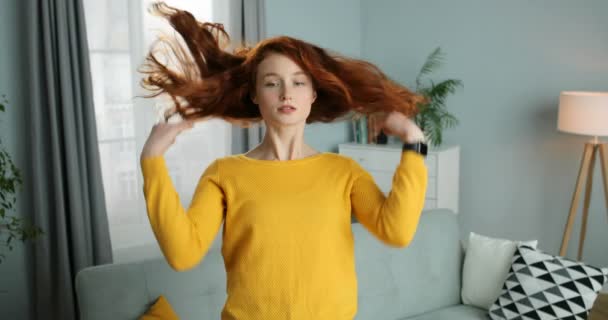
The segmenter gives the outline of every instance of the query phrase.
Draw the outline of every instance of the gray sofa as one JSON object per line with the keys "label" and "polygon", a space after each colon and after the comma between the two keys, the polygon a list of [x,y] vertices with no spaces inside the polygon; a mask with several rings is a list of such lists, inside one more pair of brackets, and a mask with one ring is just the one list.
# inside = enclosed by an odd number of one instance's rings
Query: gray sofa
{"label": "gray sofa", "polygon": [[[488,319],[486,311],[461,304],[460,293],[463,256],[459,233],[458,215],[446,210],[437,209],[424,212],[414,240],[408,247],[399,249],[385,246],[358,223],[353,224],[358,290],[359,295],[357,320],[386,320],[409,319],[421,320],[440,319],[458,320],[473,319]],[[218,319],[226,297],[225,289],[226,277],[220,248],[213,247],[198,266],[187,272],[174,272],[163,259],[132,263],[97,266],[81,270],[76,277],[76,287],[81,320],[135,319],[146,311],[159,295],[165,295],[181,319]]]}

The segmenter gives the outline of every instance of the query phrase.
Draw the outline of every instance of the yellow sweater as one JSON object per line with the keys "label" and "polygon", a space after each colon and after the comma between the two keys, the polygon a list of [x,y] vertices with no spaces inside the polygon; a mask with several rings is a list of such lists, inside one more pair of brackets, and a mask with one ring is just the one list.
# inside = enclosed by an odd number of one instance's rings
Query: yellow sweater
{"label": "yellow sweater", "polygon": [[222,250],[227,277],[227,299],[221,314],[222,320],[323,319],[334,320],[353,319],[357,311],[357,283],[355,267],[353,234],[351,230],[351,212],[366,229],[389,246],[404,247],[411,241],[415,233],[424,202],[427,180],[427,170],[422,156],[411,151],[404,151],[392,182],[392,190],[388,196],[384,195],[367,172],[351,159],[337,154],[325,153],[298,160],[282,161],[256,160],[239,154],[216,160],[207,168],[200,179],[187,212],[181,205],[162,156],[142,159],[141,163],[144,179],[144,189],[149,219],[156,238],[168,263],[176,270],[186,270],[195,266],[203,259],[223,223]]}

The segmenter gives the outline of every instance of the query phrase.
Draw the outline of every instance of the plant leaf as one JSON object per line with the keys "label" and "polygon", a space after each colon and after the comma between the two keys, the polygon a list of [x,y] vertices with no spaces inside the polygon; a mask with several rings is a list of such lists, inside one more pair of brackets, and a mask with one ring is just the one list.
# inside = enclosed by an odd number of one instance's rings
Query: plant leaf
{"label": "plant leaf", "polygon": [[440,47],[437,47],[427,58],[416,78],[416,88],[420,87],[421,81],[423,76],[431,74],[434,70],[440,66],[443,60],[443,55]]}

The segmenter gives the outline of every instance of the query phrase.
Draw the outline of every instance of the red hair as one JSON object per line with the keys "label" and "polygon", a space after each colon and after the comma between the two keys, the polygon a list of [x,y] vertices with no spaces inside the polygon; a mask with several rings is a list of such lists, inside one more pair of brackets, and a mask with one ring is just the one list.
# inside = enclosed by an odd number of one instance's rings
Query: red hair
{"label": "red hair", "polygon": [[[168,94],[175,103],[175,110],[185,118],[216,117],[242,125],[261,120],[261,114],[251,98],[255,91],[257,67],[268,54],[277,53],[289,57],[311,77],[317,96],[306,123],[319,122],[330,122],[351,113],[369,114],[384,111],[398,111],[408,116],[414,116],[418,110],[417,105],[425,101],[424,97],[414,93],[390,79],[376,66],[368,62],[331,53],[315,45],[291,37],[283,36],[263,40],[252,48],[244,46],[229,53],[224,49],[230,38],[221,24],[196,21],[191,13],[171,7],[160,2],[152,5],[152,11],[164,17],[181,36],[187,48],[174,41],[160,39],[151,49],[140,71],[146,75],[142,81],[142,86],[154,92],[146,97],[154,97],[164,93]],[[155,47],[159,42],[167,44],[175,55],[178,71],[157,59]]]}

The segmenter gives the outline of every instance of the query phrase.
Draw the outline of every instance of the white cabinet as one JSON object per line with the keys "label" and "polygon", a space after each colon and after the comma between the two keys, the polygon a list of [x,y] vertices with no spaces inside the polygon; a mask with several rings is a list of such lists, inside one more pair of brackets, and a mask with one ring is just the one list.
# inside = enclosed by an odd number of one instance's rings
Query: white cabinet
{"label": "white cabinet", "polygon": [[[425,161],[428,171],[429,176],[425,202],[425,209],[440,208],[449,208],[457,214],[458,210],[459,188],[459,160],[460,150],[459,146],[447,146],[429,150],[427,157]],[[391,188],[393,175],[401,157],[401,145],[386,145],[364,144],[347,143],[339,145],[339,153],[352,158],[370,173],[381,190],[388,194]]]}

